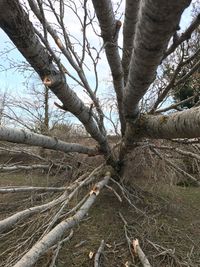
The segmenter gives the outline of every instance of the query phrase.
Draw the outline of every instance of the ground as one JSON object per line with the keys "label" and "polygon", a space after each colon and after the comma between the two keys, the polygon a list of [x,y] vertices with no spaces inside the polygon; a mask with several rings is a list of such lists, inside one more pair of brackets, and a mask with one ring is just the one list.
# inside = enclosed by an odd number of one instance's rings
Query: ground
{"label": "ground", "polygon": [[[127,243],[135,238],[139,239],[140,245],[148,258],[152,266],[167,267],[185,266],[196,267],[200,266],[200,216],[199,207],[200,199],[199,188],[193,187],[184,187],[156,182],[150,179],[141,179],[129,184],[124,185],[122,192],[116,183],[111,181],[109,184],[117,193],[121,197],[122,203],[115,193],[108,188],[104,188],[97,198],[97,200],[83,221],[78,224],[74,229],[73,237],[63,245],[56,261],[56,267],[75,266],[80,266],[85,267],[94,266],[94,256],[90,259],[89,254],[96,253],[103,238],[106,244],[101,261],[101,266],[111,266],[115,267],[130,266],[142,266],[137,257],[131,253],[133,252],[132,247]],[[13,266],[7,265],[11,258],[16,259],[24,250],[32,246],[41,235],[44,229],[46,224],[52,217],[56,210],[50,211],[34,216],[20,223],[16,229],[8,234],[4,234],[0,235],[0,266]],[[49,175],[40,171],[36,171],[29,173],[25,172],[11,173],[0,173],[0,186],[17,185],[25,185],[40,186],[53,185],[60,186],[64,184],[69,183],[63,174]],[[26,207],[34,206],[48,201],[59,195],[59,193],[54,194],[50,193],[46,194],[18,194],[11,193],[0,195],[0,217],[4,218]],[[50,249],[38,262],[34,267],[49,267],[52,259],[54,250]],[[90,191],[91,184],[80,191],[73,199],[68,209],[76,204],[86,193]],[[77,169],[77,175],[84,172]],[[91,168],[90,163],[86,167]]]}

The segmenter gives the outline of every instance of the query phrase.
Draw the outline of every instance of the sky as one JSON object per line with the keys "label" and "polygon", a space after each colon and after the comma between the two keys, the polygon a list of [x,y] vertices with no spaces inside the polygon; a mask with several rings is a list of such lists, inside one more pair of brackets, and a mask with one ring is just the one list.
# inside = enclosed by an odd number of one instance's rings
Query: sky
{"label": "sky", "polygon": [[[6,91],[16,96],[20,95],[24,95],[26,91],[26,87],[25,82],[28,81],[31,83],[36,82],[39,86],[39,81],[37,80],[35,75],[28,79],[26,78],[30,76],[31,72],[20,72],[16,67],[16,63],[26,61],[23,57],[14,46],[5,33],[0,29],[0,91],[2,92]],[[110,84],[111,78],[109,68],[107,64],[104,51],[101,51],[100,58],[98,66],[99,84],[100,86],[99,95],[100,99],[103,95],[107,94],[112,95],[111,82]],[[73,31],[73,35],[81,40],[80,37],[82,33],[81,27],[78,23],[78,21],[75,16],[71,12],[66,18],[65,22],[68,29]],[[191,11],[192,5],[183,12],[180,25],[182,31],[190,24],[191,20]],[[88,32],[88,37],[90,41],[90,45],[96,47],[100,47],[102,43],[94,34],[91,27]],[[92,88],[95,87],[95,81],[93,72],[90,63],[88,58],[86,62],[90,69],[85,68],[87,75],[88,80]],[[74,89],[79,96],[86,102],[90,102],[88,98],[83,89],[79,87],[75,87]],[[55,22],[51,14],[47,14],[47,17],[50,22]],[[68,83],[73,87],[74,82],[67,78]],[[120,35],[119,42],[120,47],[122,43],[122,35]],[[83,16],[83,12],[81,8],[79,8],[80,15]],[[114,0],[115,4],[116,4],[120,1]],[[77,52],[81,52],[80,47],[77,50]],[[121,16],[120,11],[117,16]],[[96,29],[99,33],[99,30],[96,26]],[[8,54],[7,51],[11,51]],[[71,72],[75,75],[75,72]],[[66,66],[69,68],[69,65]],[[33,19],[34,22],[34,16]]]}

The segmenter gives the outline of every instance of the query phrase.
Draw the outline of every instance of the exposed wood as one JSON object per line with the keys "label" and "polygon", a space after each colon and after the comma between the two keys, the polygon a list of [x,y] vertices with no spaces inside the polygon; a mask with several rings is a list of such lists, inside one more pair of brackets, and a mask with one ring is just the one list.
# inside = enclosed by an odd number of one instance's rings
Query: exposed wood
{"label": "exposed wood", "polygon": [[138,239],[134,239],[136,240],[133,240],[133,246],[135,254],[138,256],[143,266],[144,267],[151,267],[151,266],[146,256],[140,246],[139,243]]}
{"label": "exposed wood", "polygon": [[[69,43],[68,43],[67,47],[62,43],[61,39],[57,33],[48,22],[42,14],[37,4],[34,0],[28,0],[29,4],[32,10],[40,22],[40,23],[46,27],[47,32],[49,32],[53,39],[54,39],[55,43],[63,54],[74,69],[77,73],[82,83],[82,84],[76,80],[79,84],[81,84],[88,93],[92,100],[96,108],[99,115],[99,120],[96,120],[98,121],[100,130],[102,130],[105,135],[105,131],[103,123],[103,113],[101,107],[100,107],[98,99],[90,86],[83,70],[81,61],[80,61],[76,55],[76,62],[73,58],[71,52],[68,47]],[[67,36],[67,33],[64,28],[64,26],[60,20],[59,20],[63,30],[64,37],[66,40]],[[37,34],[43,41],[45,46],[49,45],[37,30]],[[58,64],[60,64],[60,66],[64,71],[66,73],[69,75],[69,73],[66,69],[58,59]],[[62,107],[63,110],[66,110],[66,107]],[[83,51],[85,51],[85,48],[83,48]],[[68,42],[69,42],[69,38],[68,37]],[[75,53],[72,54],[75,56]],[[94,114],[91,115],[94,116]]]}

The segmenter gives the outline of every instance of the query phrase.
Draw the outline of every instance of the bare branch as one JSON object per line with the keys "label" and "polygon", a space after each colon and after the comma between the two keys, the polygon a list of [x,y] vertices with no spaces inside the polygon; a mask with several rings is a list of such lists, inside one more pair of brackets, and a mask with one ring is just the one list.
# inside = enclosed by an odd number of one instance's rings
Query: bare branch
{"label": "bare branch", "polygon": [[157,110],[154,112],[157,114],[168,111],[173,109],[177,109],[178,106],[185,104],[192,100],[197,96],[195,94],[194,96],[188,97],[188,98],[177,103],[175,103],[165,108]]}
{"label": "bare branch", "polygon": [[96,151],[96,149],[92,148],[85,147],[81,145],[74,143],[67,143],[60,140],[55,137],[51,137],[26,131],[22,129],[20,130],[7,127],[0,126],[0,140],[3,141],[9,141],[7,142],[26,144],[34,146],[40,146],[44,148],[55,150],[62,151],[66,153],[71,152],[75,152],[93,155],[95,155]]}
{"label": "bare branch", "polygon": [[[39,212],[43,212],[48,210],[65,201],[69,198],[70,198],[74,195],[73,191],[77,192],[77,190],[93,181],[96,177],[95,176],[96,170],[97,172],[101,166],[100,165],[98,169],[97,167],[86,179],[82,180],[82,176],[77,179],[72,185],[65,188],[65,190],[62,195],[55,199],[45,204],[40,205],[32,207],[29,208],[16,213],[0,221],[0,233],[4,232],[11,228],[18,223],[23,220]],[[71,194],[69,196],[68,193],[69,190],[73,190]]]}
{"label": "bare branch", "polygon": [[180,37],[176,38],[176,39],[172,44],[167,50],[164,55],[162,60],[166,58],[169,55],[174,52],[177,47],[182,43],[185,41],[190,39],[192,34],[195,30],[200,24],[200,14],[198,14],[196,18],[192,21],[191,25],[185,30],[186,31],[182,33]]}
{"label": "bare branch", "polygon": [[[46,20],[45,19],[45,24],[47,28],[47,30],[50,34],[59,48],[72,66],[76,71],[81,80],[81,84],[79,81],[78,83],[83,85],[85,89],[88,93],[94,104],[100,117],[102,117],[102,111],[100,106],[98,100],[92,90],[85,76],[82,66],[82,62],[76,57],[75,57],[78,64],[75,62],[68,49],[68,47],[70,43],[67,33],[66,33],[62,17],[61,16],[61,20],[57,19],[61,25],[64,34],[65,40],[67,39],[68,40],[67,45],[68,43],[67,47],[65,47],[60,38],[56,32]],[[44,19],[34,0],[29,0],[29,4],[32,10],[40,22],[43,24]],[[40,37],[43,41],[48,48],[48,43],[40,36]],[[68,74],[68,72],[64,67],[64,72]],[[105,126],[101,125],[100,129],[103,129],[104,127]],[[57,62],[58,66],[62,63]],[[101,124],[102,124],[103,123],[101,120]],[[103,134],[106,131],[104,130]],[[85,48],[82,49],[85,50]],[[73,52],[73,50],[70,51]],[[75,55],[74,52],[73,55]],[[55,15],[55,10],[54,13]],[[85,30],[84,33],[85,35]]]}
{"label": "bare branch", "polygon": [[199,187],[200,185],[200,181],[199,181],[194,177],[182,169],[180,168],[174,163],[165,157],[164,157],[154,148],[152,148],[150,147],[153,152],[160,158],[163,159],[171,166],[179,173],[180,173],[188,179],[195,185]]}
{"label": "bare branch", "polygon": [[50,165],[34,164],[32,165],[11,165],[13,166],[5,165],[0,165],[0,172],[14,171],[19,170],[32,170],[39,169],[48,170],[52,167]]}
{"label": "bare branch", "polygon": [[104,0],[100,1],[96,0],[92,0],[96,14],[99,21],[100,26],[101,30],[101,35],[104,42],[104,46],[107,58],[111,71],[113,79],[114,86],[117,98],[118,107],[122,134],[124,133],[125,129],[125,124],[123,106],[123,87],[124,89],[123,71],[121,61],[118,50],[117,37],[116,37],[121,26],[121,22],[115,20],[112,4],[111,0]]}
{"label": "bare branch", "polygon": [[143,266],[144,267],[151,267],[151,266],[146,256],[142,250],[139,244],[139,243],[138,239],[134,239],[136,240],[133,240],[133,246],[135,254],[138,255],[139,258]]}
{"label": "bare branch", "polygon": [[[20,4],[17,0],[13,1],[9,0],[7,1],[2,1],[0,5],[0,25],[26,59],[31,65],[39,75],[44,82],[62,102],[64,107],[77,117],[83,124],[92,137],[97,140],[105,154],[110,156],[110,149],[104,135],[102,135],[93,119],[92,115],[89,110],[73,91],[69,87],[65,80],[65,78],[62,73],[59,72],[54,65],[49,59],[49,55],[39,41],[35,34],[34,29],[32,24],[29,20],[28,16],[22,8]],[[16,24],[16,20],[18,23]]]}
{"label": "bare branch", "polygon": [[31,192],[29,193],[35,192],[39,193],[46,192],[62,192],[66,190],[66,187],[29,187],[23,186],[25,187],[6,187],[4,188],[0,187],[0,194],[13,193]]}
{"label": "bare branch", "polygon": [[76,213],[75,215],[63,221],[56,226],[46,235],[31,248],[13,267],[30,267],[34,265],[37,261],[39,257],[45,253],[49,248],[60,240],[65,232],[81,221],[88,212],[91,207],[95,201],[101,189],[108,183],[111,174],[107,174],[107,175],[103,180],[96,184],[95,188],[97,189],[93,190],[92,190],[88,198],[85,202]]}
{"label": "bare branch", "polygon": [[123,34],[123,48],[122,63],[124,75],[124,82],[126,83],[128,77],[129,67],[133,46],[133,42],[136,29],[136,26],[139,8],[140,4],[140,0],[133,1],[131,0],[126,0],[125,17],[124,21]]}

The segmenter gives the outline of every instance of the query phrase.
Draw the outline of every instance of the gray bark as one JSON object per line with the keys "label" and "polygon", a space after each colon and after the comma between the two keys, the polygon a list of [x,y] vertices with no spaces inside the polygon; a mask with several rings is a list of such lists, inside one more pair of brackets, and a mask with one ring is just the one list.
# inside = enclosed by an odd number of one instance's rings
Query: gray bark
{"label": "gray bark", "polygon": [[54,65],[50,60],[48,52],[44,48],[35,34],[33,26],[18,0],[2,0],[0,3],[0,26],[14,43],[18,49],[38,74],[45,83],[49,82],[49,87],[52,91],[60,100],[63,104],[63,109],[69,111],[73,114],[82,122],[86,129],[91,135],[100,145],[102,150],[106,155],[110,154],[110,149],[107,142],[106,138],[102,135],[95,122],[88,107],[86,107],[82,101],[78,97],[75,92],[71,90],[66,82],[64,75],[60,73]]}
{"label": "gray bark", "polygon": [[29,192],[31,193],[38,192],[36,193],[51,192],[62,192],[66,190],[66,187],[33,187],[25,186],[23,187],[6,187],[4,188],[0,187],[0,194],[15,193]]}
{"label": "gray bark", "polygon": [[11,165],[13,166],[0,165],[0,172],[12,171],[21,170],[30,170],[41,169],[46,170],[50,169],[51,165],[38,164],[34,164],[32,165]]}
{"label": "gray bark", "polygon": [[95,255],[94,262],[94,267],[100,267],[102,265],[101,262],[101,257],[105,246],[105,242],[106,241],[102,240],[97,252]]}
{"label": "gray bark", "polygon": [[[70,200],[79,189],[84,186],[87,185],[92,182],[95,178],[95,173],[102,167],[101,165],[93,171],[88,177],[83,180],[82,181],[82,176],[77,179],[74,183],[69,186],[65,188],[65,190],[62,195],[55,199],[47,203],[29,208],[16,213],[0,221],[0,233],[7,231],[19,222],[28,218],[36,213],[46,211],[63,202],[64,201]],[[68,195],[68,190],[74,190],[69,194]]]}
{"label": "gray bark", "polygon": [[[32,0],[28,0],[31,9],[36,16],[40,22],[46,29],[51,36],[58,47],[63,54],[74,69],[78,75],[81,80],[82,84],[81,83],[77,81],[82,87],[83,85],[85,89],[88,93],[95,106],[99,116],[99,119],[96,118],[99,128],[100,129],[102,134],[105,134],[105,128],[104,130],[103,120],[104,116],[96,96],[89,84],[85,76],[85,74],[82,67],[82,60],[79,60],[74,51],[72,53],[72,45],[69,40],[66,32],[64,29],[64,25],[61,18],[60,24],[63,31],[64,38],[65,40],[65,44],[63,44],[61,39],[54,28],[50,25],[43,15],[40,8],[38,6],[36,1]],[[44,45],[48,44],[42,36],[37,30],[36,32],[42,41],[43,41]],[[60,64],[58,57],[57,59],[58,63],[62,69],[64,68],[66,73],[69,75],[69,73],[64,66]],[[83,48],[84,54],[85,52],[85,48]],[[94,113],[91,114],[94,116]],[[75,59],[73,57],[74,55]]]}
{"label": "gray bark", "polygon": [[129,133],[128,136],[129,141],[134,138],[134,135],[140,138],[142,137],[162,139],[185,138],[193,138],[200,137],[200,108],[194,108],[180,112],[178,112],[168,115],[156,115],[158,116],[150,115],[142,116],[138,121],[138,125],[133,124],[129,123],[127,128]]}
{"label": "gray bark", "polygon": [[111,71],[113,79],[114,87],[116,93],[118,106],[119,116],[121,124],[121,130],[123,135],[125,129],[125,123],[123,107],[123,93],[124,85],[123,72],[120,55],[119,55],[117,39],[120,28],[121,22],[115,20],[115,16],[113,11],[112,2],[109,0],[92,0],[95,11],[100,25],[102,38],[103,38],[106,55]]}
{"label": "gray bark", "polygon": [[123,48],[122,63],[124,74],[124,80],[126,84],[129,70],[129,66],[132,52],[133,47],[133,43],[136,27],[138,13],[140,4],[140,0],[136,0],[134,1],[130,0],[126,0],[125,17],[124,21],[123,34]]}
{"label": "gray bark", "polygon": [[190,4],[191,0],[185,0],[175,1],[171,0],[167,1],[163,0],[145,0],[141,2],[135,36],[133,44],[133,50],[130,65],[129,74],[125,91],[124,101],[125,115],[128,118],[136,118],[138,114],[138,104],[155,78],[156,74],[156,70],[163,56],[170,38],[175,32],[180,20],[181,15],[185,8]]}
{"label": "gray bark", "polygon": [[45,204],[32,207],[26,209],[16,213],[11,216],[0,221],[0,233],[2,233],[10,229],[15,225],[21,221],[26,219],[35,214],[41,212],[46,211],[59,204],[60,203],[62,203],[67,197],[67,192],[65,191],[61,196],[56,199],[52,200],[52,201]]}
{"label": "gray bark", "polygon": [[94,153],[95,155],[95,149],[87,147],[82,146],[82,145],[71,143],[67,143],[60,140],[55,137],[50,137],[26,131],[22,129],[14,129],[7,127],[0,126],[0,141],[6,141],[14,143],[19,143],[26,144],[34,146],[38,146],[49,149],[55,150],[62,151],[66,153],[71,152],[75,152],[93,155]]}

